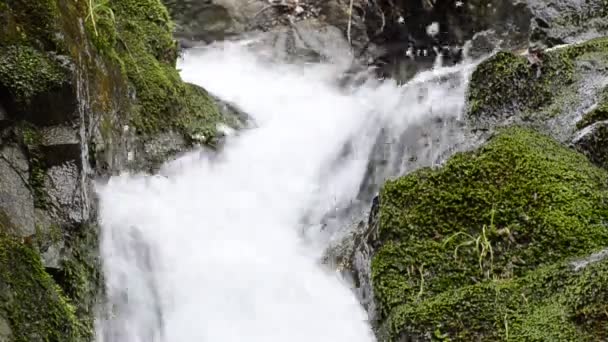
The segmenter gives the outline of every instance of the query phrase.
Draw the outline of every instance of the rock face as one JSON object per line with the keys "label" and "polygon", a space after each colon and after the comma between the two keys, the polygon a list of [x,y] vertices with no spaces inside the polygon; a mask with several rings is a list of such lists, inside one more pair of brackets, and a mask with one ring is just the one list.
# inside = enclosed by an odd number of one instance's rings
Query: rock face
{"label": "rock face", "polygon": [[171,156],[197,144],[215,145],[219,140],[218,124],[235,125],[236,118],[222,115],[215,102],[204,89],[182,82],[176,69],[177,45],[172,36],[172,27],[167,10],[158,0],[111,1],[106,9],[98,7],[89,17],[88,2],[71,0],[0,1],[0,299],[0,340],[5,341],[78,341],[93,340],[93,309],[98,300],[102,284],[97,249],[97,213],[92,184],[93,177],[105,177],[125,169],[150,171]]}

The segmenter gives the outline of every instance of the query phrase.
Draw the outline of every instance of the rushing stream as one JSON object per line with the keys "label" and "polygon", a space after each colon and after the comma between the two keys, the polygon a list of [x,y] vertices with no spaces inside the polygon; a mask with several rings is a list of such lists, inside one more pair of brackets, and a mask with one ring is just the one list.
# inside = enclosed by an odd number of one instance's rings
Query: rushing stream
{"label": "rushing stream", "polygon": [[[179,65],[185,80],[202,86],[224,100],[234,103],[255,120],[255,126],[229,137],[221,153],[214,156],[202,150],[193,152],[165,166],[160,176],[122,175],[97,188],[101,199],[102,249],[110,316],[99,323],[98,340],[109,342],[187,342],[194,341],[223,342],[261,341],[268,342],[362,342],[374,340],[367,314],[346,281],[319,261],[329,243],[338,232],[319,229],[321,221],[328,213],[349,205],[358,195],[365,177],[369,177],[368,161],[372,149],[385,143],[377,141],[383,127],[385,135],[400,140],[411,125],[422,125],[428,118],[457,118],[462,110],[468,67],[443,68],[421,74],[402,88],[391,81],[370,80],[353,87],[340,86],[336,79],[343,70],[330,64],[288,65],[261,60],[240,44],[230,43],[187,53]],[[387,141],[387,158],[393,161],[407,160],[403,146]],[[447,137],[442,147],[424,145],[426,149],[446,150],[455,138]],[[405,171],[402,162],[384,171],[388,175]]]}

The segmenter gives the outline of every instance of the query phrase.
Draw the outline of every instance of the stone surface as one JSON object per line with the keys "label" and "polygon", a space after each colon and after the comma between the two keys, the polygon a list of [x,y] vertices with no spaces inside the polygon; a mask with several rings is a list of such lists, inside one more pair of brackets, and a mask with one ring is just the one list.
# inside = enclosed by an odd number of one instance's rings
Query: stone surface
{"label": "stone surface", "polygon": [[88,218],[87,211],[85,207],[89,204],[84,199],[79,167],[74,162],[67,162],[60,165],[51,167],[46,171],[44,183],[45,189],[51,201],[61,212],[66,219],[74,223],[80,223],[85,222]]}
{"label": "stone surface", "polygon": [[581,130],[572,142],[576,149],[580,151],[588,157],[593,162],[599,166],[608,169],[608,121],[599,121]]}
{"label": "stone surface", "polygon": [[48,166],[53,166],[61,164],[68,161],[74,161],[79,163],[82,155],[78,129],[66,126],[53,126],[43,128],[40,130],[41,140],[41,151]]}
{"label": "stone surface", "polygon": [[9,218],[13,226],[16,230],[14,234],[18,236],[29,236],[35,234],[34,209],[34,200],[32,194],[29,189],[25,172],[27,169],[27,162],[24,155],[14,148],[3,149],[0,161],[0,208]]}

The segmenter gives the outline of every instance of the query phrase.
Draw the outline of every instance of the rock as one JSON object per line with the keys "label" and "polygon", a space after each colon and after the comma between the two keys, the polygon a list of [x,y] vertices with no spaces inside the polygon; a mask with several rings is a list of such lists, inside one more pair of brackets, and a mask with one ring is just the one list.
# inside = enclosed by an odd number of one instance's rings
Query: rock
{"label": "rock", "polygon": [[[429,340],[433,337],[462,341],[503,339],[508,328],[509,339],[517,340],[535,336],[557,340],[601,340],[606,337],[606,322],[599,313],[608,296],[608,288],[602,285],[593,291],[578,291],[579,286],[591,288],[604,281],[608,263],[601,261],[590,264],[582,272],[571,266],[572,261],[604,249],[608,242],[604,214],[608,209],[608,172],[595,167],[584,157],[546,136],[527,129],[513,127],[502,130],[479,149],[455,155],[440,169],[425,168],[386,183],[380,194],[377,213],[372,212],[357,259],[364,260],[371,254],[371,272],[363,270],[359,275],[371,274],[369,278],[364,277],[360,284],[372,283],[380,341]],[[566,311],[573,315],[560,315]]]}
{"label": "rock", "polygon": [[[275,61],[307,63],[317,63],[323,61],[334,63],[344,71],[351,66],[353,59],[352,55],[344,54],[344,51],[349,51],[349,46],[341,31],[337,27],[331,26],[315,19],[306,20],[300,21],[288,27],[278,27],[269,32],[262,34],[259,41],[251,46],[255,49],[258,48],[260,53],[265,57]],[[269,45],[272,49],[267,49]]]}
{"label": "rock", "polygon": [[581,130],[572,142],[576,149],[580,151],[588,157],[593,162],[597,165],[602,167],[608,170],[608,121],[599,121]]}
{"label": "rock", "polygon": [[15,230],[13,233],[17,236],[30,236],[35,233],[34,210],[34,199],[27,182],[27,160],[23,154],[15,148],[10,147],[2,149],[2,154],[0,160],[0,211],[10,219],[12,226]]}
{"label": "rock", "polygon": [[134,166],[134,169],[155,170],[164,162],[172,159],[182,152],[187,151],[190,145],[185,139],[183,135],[175,132],[165,132],[154,136],[150,140],[143,142],[143,148],[135,153],[131,162]]}
{"label": "rock", "polygon": [[47,165],[52,166],[59,165],[70,160],[79,164],[82,156],[81,148],[77,129],[66,126],[52,126],[40,129],[41,141],[41,151]]}
{"label": "rock", "polygon": [[527,0],[528,5],[534,17],[531,35],[531,40],[549,47],[567,43],[575,43],[608,35],[608,25],[606,25],[606,18],[608,14],[606,3],[604,0],[587,0],[583,1],[579,0]]}
{"label": "rock", "polygon": [[54,207],[60,210],[64,217],[71,222],[76,223],[80,223],[85,222],[88,218],[85,199],[83,193],[84,189],[82,187],[80,169],[74,162],[67,162],[60,165],[50,167],[46,172],[44,180],[45,191]]}
{"label": "rock", "polygon": [[63,258],[62,250],[65,246],[63,232],[56,219],[53,219],[46,210],[36,208],[35,210],[36,238],[38,246],[36,246],[40,249],[42,262],[46,269],[50,269],[59,270],[61,267],[61,262]]}

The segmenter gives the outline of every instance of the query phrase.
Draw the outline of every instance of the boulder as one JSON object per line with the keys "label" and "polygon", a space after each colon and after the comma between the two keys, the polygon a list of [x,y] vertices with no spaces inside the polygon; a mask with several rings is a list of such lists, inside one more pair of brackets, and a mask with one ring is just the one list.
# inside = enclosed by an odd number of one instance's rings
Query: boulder
{"label": "boulder", "polygon": [[547,136],[524,128],[512,127],[500,131],[478,150],[454,155],[442,168],[424,168],[385,184],[347,264],[356,266],[354,276],[367,298],[373,295],[376,316],[372,318],[379,332],[379,340],[386,341],[449,339],[454,341],[493,340],[505,339],[524,340],[533,336],[562,340],[600,340],[605,338],[605,320],[598,314],[608,295],[603,286],[596,291],[576,291],[579,286],[592,288],[603,281],[606,264],[595,256],[585,268],[572,266],[573,261],[604,249],[608,242],[605,216],[608,211],[608,173],[591,164],[586,158]]}

